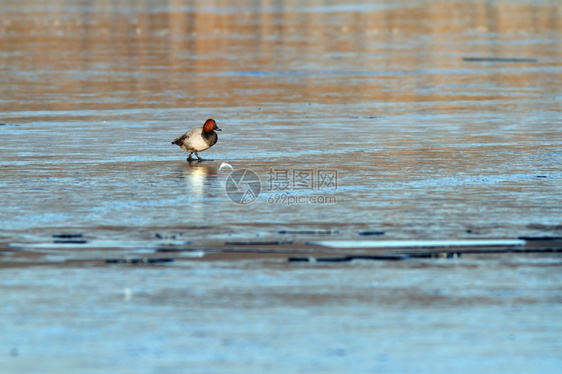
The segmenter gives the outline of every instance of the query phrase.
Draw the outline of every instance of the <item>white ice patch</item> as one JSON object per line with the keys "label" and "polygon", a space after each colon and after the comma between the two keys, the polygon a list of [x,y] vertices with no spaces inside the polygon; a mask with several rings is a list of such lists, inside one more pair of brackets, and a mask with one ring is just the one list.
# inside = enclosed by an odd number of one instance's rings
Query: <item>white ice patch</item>
{"label": "white ice patch", "polygon": [[315,245],[333,248],[412,248],[435,247],[463,247],[486,246],[518,246],[526,244],[525,240],[494,239],[490,240],[486,239],[480,240],[388,240],[366,241],[354,241],[342,240],[324,241],[308,242],[305,244]]}

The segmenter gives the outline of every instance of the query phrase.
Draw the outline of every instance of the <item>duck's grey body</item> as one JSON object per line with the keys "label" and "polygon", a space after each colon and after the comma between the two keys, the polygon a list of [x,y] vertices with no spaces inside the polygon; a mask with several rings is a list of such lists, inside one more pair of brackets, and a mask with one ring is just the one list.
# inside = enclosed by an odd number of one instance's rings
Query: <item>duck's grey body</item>
{"label": "duck's grey body", "polygon": [[218,134],[214,131],[208,133],[204,132],[202,128],[196,128],[188,131],[183,135],[175,139],[172,143],[178,145],[187,152],[191,152],[192,153],[206,150],[218,142]]}

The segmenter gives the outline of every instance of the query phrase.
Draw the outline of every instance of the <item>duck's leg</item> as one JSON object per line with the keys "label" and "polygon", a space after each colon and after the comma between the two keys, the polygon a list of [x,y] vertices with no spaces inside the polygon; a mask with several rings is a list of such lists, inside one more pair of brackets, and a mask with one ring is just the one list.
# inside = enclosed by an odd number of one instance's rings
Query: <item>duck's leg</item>
{"label": "duck's leg", "polygon": [[204,159],[200,157],[196,151],[194,152],[198,160],[201,161]]}
{"label": "duck's leg", "polygon": [[189,162],[193,160],[192,156],[193,152],[191,152],[188,157],[187,160]]}

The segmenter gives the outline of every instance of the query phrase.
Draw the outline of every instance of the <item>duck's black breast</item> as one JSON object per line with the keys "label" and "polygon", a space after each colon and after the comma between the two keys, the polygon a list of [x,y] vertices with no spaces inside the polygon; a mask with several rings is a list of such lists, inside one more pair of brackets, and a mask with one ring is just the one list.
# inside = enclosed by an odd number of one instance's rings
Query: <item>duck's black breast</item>
{"label": "duck's black breast", "polygon": [[215,131],[209,132],[204,132],[203,130],[202,135],[205,141],[209,146],[209,147],[215,144],[218,140],[218,136]]}

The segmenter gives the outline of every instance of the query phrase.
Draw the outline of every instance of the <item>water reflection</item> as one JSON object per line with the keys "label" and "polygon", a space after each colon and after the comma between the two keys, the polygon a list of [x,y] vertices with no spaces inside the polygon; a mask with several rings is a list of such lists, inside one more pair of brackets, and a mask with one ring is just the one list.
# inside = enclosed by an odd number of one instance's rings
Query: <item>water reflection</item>
{"label": "water reflection", "polygon": [[181,169],[181,173],[189,194],[192,198],[192,201],[204,201],[216,197],[218,194],[220,186],[219,177],[219,169],[220,165],[218,163],[209,161],[194,161],[190,162],[186,162]]}
{"label": "water reflection", "polygon": [[[0,110],[71,110],[146,107],[183,107],[187,105],[240,106],[260,105],[264,102],[317,102],[343,104],[357,102],[450,100],[459,94],[448,85],[474,82],[473,77],[465,81],[456,73],[444,76],[432,69],[468,69],[476,66],[462,61],[462,56],[539,57],[539,62],[556,59],[562,25],[558,20],[556,5],[537,5],[530,2],[493,2],[482,0],[446,3],[433,0],[400,6],[390,1],[358,1],[351,5],[339,5],[327,0],[310,1],[304,6],[292,1],[241,1],[230,7],[222,1],[211,2],[172,0],[125,2],[84,0],[79,6],[60,0],[44,6],[30,7],[26,1],[3,4],[0,16],[0,75],[4,88]],[[526,88],[536,85],[536,75],[506,72],[495,84],[517,87],[524,95]],[[237,75],[245,71],[325,71],[326,77],[287,76],[276,79]],[[370,71],[385,72],[379,77],[329,75],[343,71]],[[490,96],[469,93],[471,86],[463,87],[463,97],[472,100],[488,100]],[[556,79],[545,79],[540,90],[557,93]],[[404,72],[424,71],[423,76],[404,77]],[[404,91],[395,88],[393,78],[403,81]],[[491,68],[491,76],[498,76],[497,71]]]}

